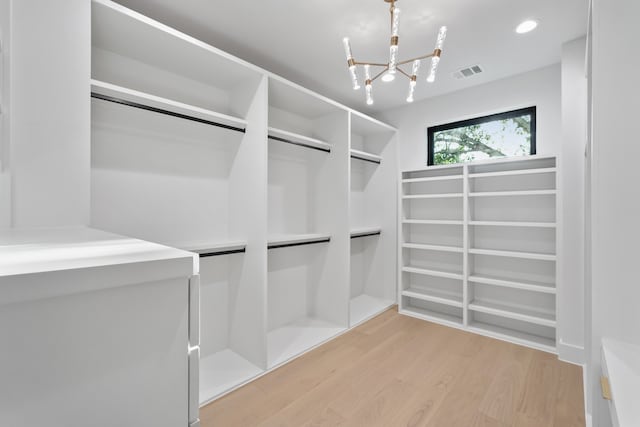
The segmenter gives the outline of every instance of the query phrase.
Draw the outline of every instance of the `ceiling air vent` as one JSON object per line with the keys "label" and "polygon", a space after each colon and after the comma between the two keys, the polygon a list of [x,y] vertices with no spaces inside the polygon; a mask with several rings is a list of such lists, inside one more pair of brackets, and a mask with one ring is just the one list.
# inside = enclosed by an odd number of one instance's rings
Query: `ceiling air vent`
{"label": "ceiling air vent", "polygon": [[461,69],[453,73],[453,76],[457,79],[469,78],[475,75],[483,72],[483,69],[478,65],[474,65],[469,67]]}

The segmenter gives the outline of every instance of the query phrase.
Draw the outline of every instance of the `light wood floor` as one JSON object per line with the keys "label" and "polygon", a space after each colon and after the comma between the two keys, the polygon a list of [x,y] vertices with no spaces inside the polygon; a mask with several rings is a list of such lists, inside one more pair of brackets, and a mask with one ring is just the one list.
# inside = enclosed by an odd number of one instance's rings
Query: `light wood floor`
{"label": "light wood floor", "polygon": [[399,315],[392,309],[351,331],[201,409],[202,427],[265,426],[318,426],[371,427],[420,426],[443,427],[503,426],[562,427],[585,426],[581,367],[557,361],[557,356]]}

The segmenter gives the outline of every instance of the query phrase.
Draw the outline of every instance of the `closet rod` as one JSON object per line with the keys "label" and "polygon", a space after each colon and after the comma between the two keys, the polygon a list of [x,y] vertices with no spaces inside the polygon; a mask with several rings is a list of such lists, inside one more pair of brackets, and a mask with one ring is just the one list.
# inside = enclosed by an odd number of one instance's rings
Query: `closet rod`
{"label": "closet rod", "polygon": [[223,251],[209,252],[205,252],[199,253],[199,257],[201,258],[210,257],[216,256],[233,254],[240,253],[245,253],[247,249],[243,248],[240,248],[242,249],[236,249]]}
{"label": "closet rod", "polygon": [[330,153],[330,148],[326,148],[318,147],[313,145],[295,141],[271,135],[268,135],[268,139],[270,139],[294,145],[302,146],[303,147],[312,149],[325,152]]}
{"label": "closet rod", "polygon": [[363,237],[373,236],[376,235],[380,235],[381,233],[381,231],[371,231],[373,232],[361,233],[352,235],[351,238],[352,239]]}
{"label": "closet rod", "polygon": [[100,94],[95,92],[91,92],[91,97],[97,99],[106,101],[131,107],[167,115],[183,119],[205,124],[231,130],[239,132],[245,133],[247,129],[207,120],[200,118],[183,114],[170,111],[122,99]]}
{"label": "closet rod", "polygon": [[290,247],[306,245],[331,242],[329,237],[321,239],[303,242],[287,243],[280,244],[276,243],[274,244],[268,245],[267,249],[273,249]]}
{"label": "closet rod", "polygon": [[352,152],[351,157],[352,158],[360,160],[377,164],[380,164],[381,162],[380,160],[376,160],[370,159],[363,157],[361,157],[356,154],[353,154]]}

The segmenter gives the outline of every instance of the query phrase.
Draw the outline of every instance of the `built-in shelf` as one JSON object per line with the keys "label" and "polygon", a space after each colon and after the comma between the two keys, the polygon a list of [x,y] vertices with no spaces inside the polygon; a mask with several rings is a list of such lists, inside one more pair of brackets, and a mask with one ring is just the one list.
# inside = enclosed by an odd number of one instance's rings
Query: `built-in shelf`
{"label": "built-in shelf", "polygon": [[472,248],[468,250],[470,254],[479,255],[497,256],[502,257],[518,258],[535,260],[552,261],[556,261],[556,255],[552,254],[535,253],[503,250],[481,249]]}
{"label": "built-in shelf", "polygon": [[429,177],[415,178],[403,179],[402,182],[404,184],[418,183],[429,182],[442,181],[459,180],[463,179],[463,175],[447,175],[445,176],[439,176]]}
{"label": "built-in shelf", "polygon": [[331,323],[315,318],[305,317],[268,332],[267,339],[267,344],[268,364],[269,368],[275,367],[302,353],[312,349],[339,334],[347,329]]}
{"label": "built-in shelf", "polygon": [[362,294],[350,299],[350,326],[352,327],[365,321],[373,317],[391,307],[395,305],[395,301],[374,297],[366,294]]}
{"label": "built-in shelf", "polygon": [[556,287],[552,284],[540,282],[519,280],[511,280],[492,276],[480,275],[471,275],[467,278],[469,282],[503,287],[543,293],[556,294]]}
{"label": "built-in shelf", "polygon": [[201,405],[205,404],[231,391],[241,385],[263,373],[263,370],[248,361],[230,349],[226,349],[200,359],[200,374],[199,389],[200,395],[199,400]]}
{"label": "built-in shelf", "polygon": [[461,220],[428,220],[410,219],[406,219],[401,222],[404,224],[430,225],[462,225],[465,223]]}
{"label": "built-in shelf", "polygon": [[326,152],[331,152],[331,146],[329,143],[313,138],[287,131],[272,127],[268,127],[268,139],[291,144]]}
{"label": "built-in shelf", "polygon": [[373,163],[380,164],[382,160],[381,156],[366,152],[358,150],[352,149],[350,151],[350,157],[356,159]]}
{"label": "built-in shelf", "polygon": [[369,227],[367,228],[360,228],[351,230],[350,235],[351,239],[356,238],[371,236],[380,235],[381,233],[381,228],[379,227]]}
{"label": "built-in shelf", "polygon": [[485,226],[508,227],[518,227],[541,228],[556,228],[557,224],[554,222],[535,222],[513,221],[469,221],[469,225],[474,226]]}
{"label": "built-in shelf", "polygon": [[503,191],[481,192],[475,192],[469,193],[469,197],[496,197],[519,196],[552,196],[556,195],[556,190],[522,190],[520,191]]}
{"label": "built-in shelf", "polygon": [[189,245],[182,248],[192,252],[198,253],[201,257],[205,257],[238,253],[242,253],[246,251],[246,241],[231,241],[229,242],[220,242],[207,244]]}
{"label": "built-in shelf", "polygon": [[127,88],[104,82],[93,79],[91,79],[91,96],[97,99],[136,108],[180,118],[205,124],[237,131],[244,132],[247,124],[246,120],[194,106]]}
{"label": "built-in shelf", "polygon": [[427,289],[422,289],[411,287],[402,291],[402,296],[404,296],[421,300],[462,308],[463,304],[462,299],[462,295],[458,293],[442,291],[443,290]]}
{"label": "built-in shelf", "polygon": [[402,271],[404,272],[423,275],[435,277],[439,277],[459,280],[463,280],[463,275],[459,273],[449,272],[445,271],[428,269],[412,267],[408,266],[403,266]]}
{"label": "built-in shelf", "polygon": [[427,199],[450,198],[462,198],[464,194],[460,193],[441,193],[437,194],[425,194],[405,195],[404,194],[403,199]]}
{"label": "built-in shelf", "polygon": [[468,178],[478,178],[501,177],[507,176],[528,175],[537,174],[552,173],[556,173],[556,167],[550,168],[525,169],[517,170],[501,171],[478,173],[470,173]]}
{"label": "built-in shelf", "polygon": [[300,234],[296,235],[282,235],[269,237],[268,242],[268,249],[272,249],[313,244],[329,242],[331,237],[327,234]]}
{"label": "built-in shelf", "polygon": [[528,333],[483,322],[474,321],[469,324],[468,330],[483,335],[502,340],[523,345],[541,350],[547,352],[556,353],[555,340],[550,338],[540,336]]}
{"label": "built-in shelf", "polygon": [[450,246],[437,245],[425,244],[409,243],[405,243],[401,246],[406,249],[427,250],[443,252],[449,252],[462,253],[464,248],[460,247]]}
{"label": "built-in shelf", "polygon": [[402,314],[428,321],[458,328],[462,327],[463,321],[462,317],[460,317],[440,312],[428,310],[408,304],[398,311]]}
{"label": "built-in shelf", "polygon": [[522,321],[534,324],[551,327],[556,327],[555,313],[535,309],[531,309],[518,306],[490,301],[474,300],[468,306],[469,310]]}

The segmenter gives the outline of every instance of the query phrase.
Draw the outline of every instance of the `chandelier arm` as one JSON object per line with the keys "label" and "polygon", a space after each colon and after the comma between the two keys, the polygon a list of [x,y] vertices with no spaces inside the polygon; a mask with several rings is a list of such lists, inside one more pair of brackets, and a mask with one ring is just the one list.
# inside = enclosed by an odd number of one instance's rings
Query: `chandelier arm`
{"label": "chandelier arm", "polygon": [[404,71],[400,68],[398,66],[397,70],[401,72],[401,74],[402,74],[409,78],[410,79],[411,79],[411,75],[410,75]]}
{"label": "chandelier arm", "polygon": [[437,56],[435,54],[435,52],[429,54],[417,57],[403,61],[397,63],[400,65],[406,64],[412,62],[416,60],[421,60],[433,57],[433,56]]}
{"label": "chandelier arm", "polygon": [[379,63],[375,63],[365,62],[354,61],[354,64],[359,65],[368,65],[373,66],[388,67],[388,64]]}
{"label": "chandelier arm", "polygon": [[371,82],[375,81],[378,78],[382,75],[388,70],[388,66],[384,66],[387,67],[384,69],[371,79]]}

